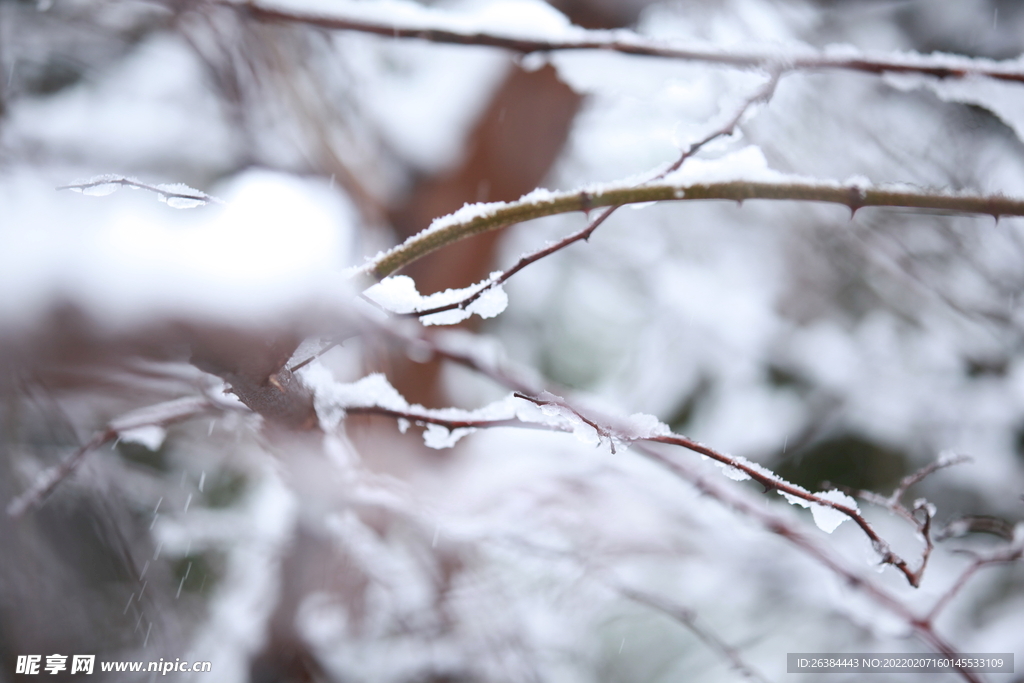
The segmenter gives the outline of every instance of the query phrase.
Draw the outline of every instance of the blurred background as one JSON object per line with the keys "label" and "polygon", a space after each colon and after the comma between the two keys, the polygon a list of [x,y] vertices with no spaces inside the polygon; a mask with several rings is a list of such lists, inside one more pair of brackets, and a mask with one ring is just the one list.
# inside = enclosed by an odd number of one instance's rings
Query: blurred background
{"label": "blurred background", "polygon": [[[918,652],[926,649],[901,622],[786,543],[639,456],[545,432],[503,429],[474,433],[446,451],[426,448],[418,427],[399,430],[393,419],[350,416],[336,435],[317,432],[309,390],[289,385],[293,407],[261,405],[257,386],[278,369],[339,341],[316,361],[343,383],[380,371],[413,404],[475,408],[505,397],[510,389],[363,321],[342,272],[468,202],[513,200],[539,186],[562,190],[629,177],[668,163],[727,119],[766,79],[758,72],[601,52],[516,56],[492,48],[442,45],[256,19],[238,8],[194,0],[0,0],[0,500],[5,506],[126,412],[178,398],[206,397],[201,414],[162,428],[126,430],[89,454],[41,506],[18,519],[0,516],[0,681],[13,679],[18,654],[97,654],[97,660],[208,660],[220,681],[721,681],[747,678],[713,640],[728,644],[761,680],[784,680],[786,652]],[[796,204],[692,202],[620,209],[591,239],[531,266],[509,282],[506,312],[433,337],[533,373],[531,377],[605,411],[653,414],[681,434],[760,463],[812,491],[831,485],[888,493],[907,475],[947,452],[969,455],[973,462],[938,472],[910,490],[937,505],[937,528],[973,518],[939,545],[919,590],[890,568],[872,575],[912,608],[923,610],[945,592],[976,551],[999,547],[1024,515],[1024,314],[1024,234],[1022,221],[918,212]],[[785,173],[1024,196],[1024,86],[976,80],[961,83],[833,71],[786,74],[769,103],[752,110],[737,133],[700,152],[708,161],[744,152]],[[990,59],[1017,59],[1023,50],[1024,6],[1007,1],[566,0],[552,3],[460,0],[425,5],[440,16],[511,17],[526,30],[573,24],[730,48],[945,52]],[[937,628],[963,652],[1024,652],[1024,573],[1019,562],[983,569],[941,615]],[[423,293],[464,286],[585,224],[585,217],[567,214],[515,226],[454,244],[406,269]],[[793,519],[859,573],[877,568],[877,555],[852,523],[827,536],[779,497],[724,479],[739,494]],[[181,211],[143,189],[55,190],[102,174],[190,185],[225,201]],[[868,519],[914,565],[923,545],[903,520],[864,505]]]}

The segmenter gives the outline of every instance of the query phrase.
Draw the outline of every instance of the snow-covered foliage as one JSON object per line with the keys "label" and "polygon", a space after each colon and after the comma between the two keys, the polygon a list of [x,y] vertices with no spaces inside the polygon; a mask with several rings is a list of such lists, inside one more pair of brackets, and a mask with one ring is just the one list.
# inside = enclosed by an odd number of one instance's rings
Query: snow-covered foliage
{"label": "snow-covered foliage", "polygon": [[[630,2],[635,22],[611,28],[609,2],[225,0],[193,4],[56,0],[0,5],[0,499],[8,514],[0,524],[0,663],[35,653],[96,653],[99,660],[209,660],[218,681],[652,681],[783,680],[788,652],[1012,653],[1024,646],[1024,312],[1024,147],[1024,8],[998,0],[963,3],[844,3],[768,0]],[[547,155],[523,192],[498,177]],[[594,198],[638,189],[665,194],[620,207]],[[396,254],[411,254],[400,273],[376,267]],[[554,132],[558,96],[569,126]],[[472,235],[502,228],[497,242]]]}

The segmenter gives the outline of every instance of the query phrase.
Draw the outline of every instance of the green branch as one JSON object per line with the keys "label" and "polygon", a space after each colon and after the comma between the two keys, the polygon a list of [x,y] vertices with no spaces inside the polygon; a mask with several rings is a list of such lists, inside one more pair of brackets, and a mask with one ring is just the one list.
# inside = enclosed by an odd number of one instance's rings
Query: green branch
{"label": "green branch", "polygon": [[741,202],[752,199],[787,200],[832,203],[846,206],[853,212],[863,207],[882,206],[945,211],[967,214],[990,215],[997,219],[1002,216],[1024,216],[1024,200],[997,195],[990,196],[921,191],[896,187],[868,187],[858,184],[828,183],[809,181],[753,182],[736,180],[710,183],[676,184],[661,182],[637,186],[611,186],[591,191],[557,192],[535,191],[514,202],[467,205],[455,213],[436,219],[428,228],[365,264],[359,271],[380,280],[432,252],[467,237],[532,219],[601,207],[658,201],[675,201],[717,199]]}

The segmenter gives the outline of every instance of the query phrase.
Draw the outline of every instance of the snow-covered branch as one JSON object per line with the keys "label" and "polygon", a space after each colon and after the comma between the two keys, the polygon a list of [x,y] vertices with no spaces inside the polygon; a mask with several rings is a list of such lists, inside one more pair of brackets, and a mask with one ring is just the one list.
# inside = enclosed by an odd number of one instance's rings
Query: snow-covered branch
{"label": "snow-covered branch", "polygon": [[733,169],[715,162],[693,163],[659,181],[638,185],[620,183],[597,185],[574,191],[559,192],[536,190],[513,202],[497,202],[467,205],[455,213],[436,219],[429,227],[388,251],[380,254],[362,266],[359,272],[377,279],[384,278],[428,254],[466,237],[541,217],[611,206],[662,201],[727,200],[738,202],[757,199],[832,203],[848,207],[853,212],[865,207],[892,207],[987,215],[997,219],[1004,216],[1024,216],[1024,199],[1004,196],[922,190],[904,185],[873,185],[861,179],[846,182],[824,181],[783,174],[760,168],[752,155],[741,152],[732,160],[753,163],[745,180],[743,163]]}
{"label": "snow-covered branch", "polygon": [[797,71],[845,70],[876,74],[917,74],[946,79],[980,76],[1011,82],[1024,82],[1024,71],[1019,60],[998,61],[943,54],[925,55],[911,52],[867,53],[843,45],[822,52],[807,48],[749,50],[690,44],[653,39],[627,30],[587,30],[553,18],[533,31],[511,31],[499,22],[400,2],[372,3],[341,2],[333,5],[330,12],[324,12],[322,6],[309,10],[294,2],[234,2],[223,0],[223,4],[235,7],[262,21],[299,23],[331,30],[357,31],[393,38],[416,39],[445,44],[489,46],[521,54],[590,50],[612,51],[631,55],[699,62],[741,69],[758,69],[782,73]]}

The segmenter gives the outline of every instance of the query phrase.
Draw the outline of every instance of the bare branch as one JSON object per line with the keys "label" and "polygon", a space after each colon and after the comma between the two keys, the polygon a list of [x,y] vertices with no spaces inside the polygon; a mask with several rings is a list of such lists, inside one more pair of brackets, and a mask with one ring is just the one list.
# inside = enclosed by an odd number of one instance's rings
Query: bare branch
{"label": "bare branch", "polygon": [[944,456],[932,463],[903,478],[888,500],[890,506],[894,506],[899,505],[902,497],[910,487],[921,481],[933,473],[944,468],[966,463],[971,462],[972,458],[968,455],[958,455]]}
{"label": "bare branch", "polygon": [[392,38],[416,39],[445,44],[490,46],[521,54],[585,50],[603,50],[650,57],[700,62],[741,69],[759,69],[783,73],[796,71],[845,70],[876,74],[897,73],[921,74],[943,79],[982,76],[1004,81],[1024,82],[1024,73],[1016,60],[1002,62],[947,55],[922,55],[914,53],[890,53],[883,55],[829,53],[807,50],[787,52],[762,50],[758,51],[689,46],[683,43],[656,40],[625,30],[587,30],[574,26],[559,40],[501,35],[483,32],[454,30],[438,22],[434,25],[402,25],[392,21],[365,19],[340,13],[330,16],[269,6],[261,3],[221,0],[220,4],[236,8],[259,20],[303,24],[331,30],[357,31]]}
{"label": "bare branch", "polygon": [[705,445],[683,436],[674,435],[652,437],[646,440],[680,446],[706,456],[742,472],[765,487],[766,491],[773,490],[815,504],[833,509],[847,516],[858,525],[871,541],[883,564],[889,564],[901,571],[912,586],[918,587],[920,583],[920,571],[911,570],[908,562],[892,551],[887,542],[882,539],[856,508],[829,500],[790,483],[761,467],[756,467],[721,453]]}
{"label": "bare branch", "polygon": [[[923,642],[945,656],[956,658],[958,651],[935,631],[932,617],[921,618],[896,597],[864,577],[850,570],[785,520],[762,506],[755,505],[707,478],[652,445],[662,438],[655,437],[634,442],[632,446],[635,451],[666,468],[671,473],[728,507],[758,522],[768,531],[784,538],[841,578],[852,588],[862,591],[883,608],[902,619]],[[665,437],[667,443],[686,447],[735,467],[742,464],[684,437]],[[506,379],[504,372],[483,365],[469,354],[455,354],[455,360],[500,382]],[[958,668],[961,677],[970,683],[981,683],[981,679],[973,672],[964,668]],[[760,471],[748,467],[745,471],[752,476],[756,474],[770,483],[772,488],[777,488],[775,479],[769,479]],[[827,505],[836,509],[843,507],[826,500],[814,500],[819,504]],[[599,433],[613,434],[616,430],[603,425]],[[420,337],[419,342],[434,346],[430,337]],[[912,583],[913,572],[909,572],[904,561],[904,573]],[[962,585],[977,568],[957,583]],[[688,443],[674,443],[673,439],[679,439]],[[540,425],[541,428],[555,429],[549,425]],[[931,610],[936,614],[941,604]],[[407,339],[406,335],[396,334],[399,338]],[[590,424],[601,424],[591,419]],[[570,408],[579,416],[580,411]]]}
{"label": "bare branch", "polygon": [[930,624],[934,622],[938,615],[963,588],[972,576],[981,569],[987,566],[1017,561],[1024,557],[1024,534],[1019,534],[1015,541],[1007,546],[985,556],[976,556],[974,560],[957,579],[952,585],[936,602],[926,617],[924,621]]}
{"label": "bare branch", "polygon": [[696,613],[660,596],[630,588],[619,584],[609,586],[626,598],[655,610],[683,625],[708,646],[729,662],[733,668],[752,681],[767,683],[767,679],[745,662],[736,649],[725,642],[706,627],[697,623]]}

